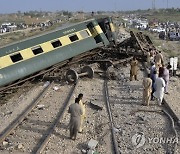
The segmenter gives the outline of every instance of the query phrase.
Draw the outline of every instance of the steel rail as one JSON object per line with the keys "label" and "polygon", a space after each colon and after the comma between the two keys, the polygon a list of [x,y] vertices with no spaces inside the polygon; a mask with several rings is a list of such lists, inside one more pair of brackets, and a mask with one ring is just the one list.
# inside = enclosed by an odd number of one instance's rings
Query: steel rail
{"label": "steel rail", "polygon": [[120,154],[121,152],[119,150],[117,142],[115,135],[114,127],[112,115],[110,104],[109,99],[109,95],[107,81],[108,83],[107,79],[106,75],[107,77],[107,72],[105,72],[104,87],[105,96],[105,100],[107,108],[110,121],[111,132],[112,136],[113,146],[115,154]]}
{"label": "steel rail", "polygon": [[[167,110],[168,111],[162,110],[169,118],[170,119],[173,131],[174,131],[175,137],[178,137],[177,130],[176,132],[174,121],[178,122],[177,123],[177,126],[180,127],[180,125],[179,121],[180,121],[178,117],[169,105],[165,99],[164,97],[162,101],[164,105],[164,106]],[[148,71],[147,68],[143,62],[143,67],[145,68],[145,72],[147,75]],[[176,152],[177,144],[176,142],[175,144],[173,153],[175,153]]]}
{"label": "steel rail", "polygon": [[45,134],[40,140],[39,144],[34,148],[32,153],[34,153],[38,154],[42,153],[50,138],[55,129],[55,127],[56,127],[63,116],[65,111],[66,111],[67,108],[70,100],[73,95],[73,94],[78,83],[78,80],[72,87],[69,92],[63,106],[60,108],[56,118],[53,123]]}
{"label": "steel rail", "polygon": [[0,143],[16,128],[24,119],[32,110],[37,104],[39,101],[44,95],[51,86],[53,82],[50,83],[49,81],[44,87],[43,89],[31,103],[31,104],[27,106],[23,112],[13,121],[12,121],[10,125],[1,132],[0,137]]}
{"label": "steel rail", "polygon": [[[175,138],[178,138],[178,134],[175,128],[174,120],[170,114],[165,110],[162,111],[168,116],[171,121],[171,125],[175,135]],[[173,154],[177,153],[176,152],[177,146],[177,142],[175,142]]]}
{"label": "steel rail", "polygon": [[[178,134],[175,128],[174,120],[170,114],[165,110],[164,109],[158,110],[153,110],[141,109],[137,109],[139,110],[135,110],[130,113],[133,115],[138,112],[152,112],[160,114],[164,113],[169,119],[170,119],[172,128],[175,135],[175,138],[178,138]],[[177,144],[177,142],[175,142],[173,154],[177,153],[176,152]]]}
{"label": "steel rail", "polygon": [[163,101],[162,101],[165,107],[171,115],[171,116],[173,119],[177,124],[180,129],[180,120],[176,114],[172,109],[164,98],[163,97]]}

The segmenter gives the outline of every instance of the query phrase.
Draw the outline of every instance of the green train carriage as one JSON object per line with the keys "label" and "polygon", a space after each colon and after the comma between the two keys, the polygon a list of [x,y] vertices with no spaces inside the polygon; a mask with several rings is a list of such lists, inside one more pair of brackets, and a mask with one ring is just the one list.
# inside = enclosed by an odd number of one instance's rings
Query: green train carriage
{"label": "green train carriage", "polygon": [[99,25],[102,21],[98,23],[96,19],[92,19],[85,21],[63,29],[58,30],[42,35],[21,41],[7,46],[0,49],[0,87],[7,85],[19,79],[21,79],[27,76],[47,68],[53,65],[71,58],[80,54],[99,47],[104,46],[108,46],[110,43],[107,37]]}

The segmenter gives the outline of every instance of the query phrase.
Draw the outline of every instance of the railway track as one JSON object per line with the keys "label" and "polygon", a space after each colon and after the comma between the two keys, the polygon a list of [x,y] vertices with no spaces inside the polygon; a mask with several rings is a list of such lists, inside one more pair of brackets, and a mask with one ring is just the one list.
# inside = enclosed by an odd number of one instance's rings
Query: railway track
{"label": "railway track", "polygon": [[25,119],[29,113],[33,110],[39,101],[45,94],[47,90],[51,87],[53,83],[49,83],[47,82],[36,97],[37,98],[34,98],[32,102],[18,115],[18,117],[11,122],[7,128],[6,126],[6,130],[5,128],[0,135],[0,142],[4,142],[2,141],[6,140],[6,137],[13,132],[16,127],[21,124],[24,119],[25,121]]}
{"label": "railway track", "polygon": [[52,84],[53,83],[47,83],[37,96],[25,109],[16,119],[13,120],[15,121],[10,122],[12,123],[8,125],[10,126],[6,128],[0,135],[0,142],[1,142],[16,128],[25,118],[33,109],[37,104],[38,102],[44,95],[48,89]]}
{"label": "railway track", "polygon": [[[45,94],[49,93],[49,88],[52,93],[51,89],[54,84],[53,82],[51,83],[46,83],[45,87],[42,90],[38,95],[24,111],[9,125],[9,127],[2,132],[0,138],[0,142],[4,141],[4,140],[9,142],[10,143],[15,140],[18,148],[18,143],[22,143],[19,145],[24,145],[18,150],[22,150],[22,151],[26,149],[28,152],[29,153],[40,153],[42,152],[50,137],[54,131],[54,129],[58,123],[61,117],[62,117],[72,95],[76,85],[72,86],[72,87],[67,89],[69,92],[66,97],[64,104],[61,99],[61,101],[59,101],[63,104],[60,104],[59,112],[55,111],[57,112],[54,118],[54,120],[47,125],[47,129],[43,130],[45,131],[41,133],[39,132],[40,134],[33,135],[33,138],[41,138],[35,143],[33,143],[34,141],[30,137],[28,138],[29,142],[30,143],[23,143],[20,139],[24,140],[24,137],[28,128],[29,127],[33,128],[32,131],[36,128],[39,129],[39,122],[31,122],[34,120],[30,120],[32,117],[34,107],[37,106],[38,102],[43,101],[44,101],[44,98],[42,98]],[[14,132],[15,135],[12,135],[12,131]],[[31,126],[27,126],[30,124],[31,124]],[[15,148],[14,150],[16,151],[17,149]],[[11,146],[10,145],[12,144],[9,144],[10,148]],[[43,119],[41,119],[42,121],[43,123]],[[10,136],[7,135],[11,134]],[[41,111],[41,106],[40,109]]]}
{"label": "railway track", "polygon": [[[110,139],[111,132],[110,134],[108,115],[106,111],[106,106],[104,96],[104,88],[103,86],[104,80],[98,76],[97,77],[91,80],[87,79],[88,78],[82,79],[80,79],[76,88],[74,92],[74,96],[78,96],[79,93],[83,93],[85,98],[83,98],[83,100],[87,100],[86,108],[87,114],[86,121],[85,119],[83,133],[78,133],[77,139],[74,141],[70,139],[69,138],[69,131],[67,127],[67,126],[69,122],[69,115],[66,111],[62,119],[58,125],[55,129],[56,133],[51,136],[50,139],[43,152],[42,151],[43,154],[48,153],[81,153],[83,150],[88,152],[88,143],[91,139],[95,140],[99,141],[97,142],[102,146],[98,146],[98,151],[100,151],[103,153],[113,153],[111,147],[112,149],[112,145]],[[74,102],[74,98],[69,101]],[[109,146],[108,150],[107,151],[106,146]]]}
{"label": "railway track", "polygon": [[120,154],[120,148],[118,147],[117,140],[115,136],[115,129],[114,131],[115,126],[114,128],[113,118],[110,105],[109,96],[108,83],[107,76],[107,72],[105,72],[104,86],[105,100],[107,107],[107,111],[109,116],[110,124],[111,134],[112,138],[113,148],[115,154]]}
{"label": "railway track", "polygon": [[56,118],[53,122],[53,123],[50,127],[48,131],[49,132],[44,135],[39,143],[40,143],[40,145],[38,144],[34,149],[32,152],[33,153],[42,153],[42,152],[44,149],[50,138],[50,137],[53,133],[58,124],[67,108],[70,100],[73,95],[73,93],[78,83],[77,81],[77,83],[73,85],[69,92],[65,101],[59,111]]}

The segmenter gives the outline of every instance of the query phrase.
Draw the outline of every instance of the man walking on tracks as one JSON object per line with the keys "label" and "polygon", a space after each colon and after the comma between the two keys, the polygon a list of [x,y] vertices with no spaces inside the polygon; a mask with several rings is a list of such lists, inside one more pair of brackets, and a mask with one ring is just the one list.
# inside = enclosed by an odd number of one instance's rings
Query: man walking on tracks
{"label": "man walking on tracks", "polygon": [[154,99],[153,93],[155,92],[155,87],[156,89],[155,84],[155,82],[158,76],[157,71],[155,69],[152,75],[151,74],[152,84],[152,89],[151,96],[151,100],[155,100]]}
{"label": "man walking on tracks", "polygon": [[149,106],[149,102],[151,97],[152,87],[152,81],[150,77],[150,75],[149,73],[147,77],[143,79],[143,105],[145,105]]}
{"label": "man walking on tracks", "polygon": [[81,119],[82,111],[81,106],[79,104],[79,100],[77,97],[75,100],[75,103],[70,105],[68,112],[69,113],[71,114],[69,126],[70,130],[70,138],[74,140],[76,139],[79,128],[81,123]]}
{"label": "man walking on tracks", "polygon": [[166,85],[165,88],[165,94],[169,94],[168,91],[169,75],[169,70],[171,67],[171,66],[169,63],[165,69],[164,67],[163,78],[164,80]]}
{"label": "man walking on tracks", "polygon": [[79,130],[80,133],[82,133],[83,127],[83,123],[86,117],[85,103],[82,102],[83,95],[81,92],[78,96],[79,102],[80,107],[81,106],[82,113],[81,118],[81,122]]}
{"label": "man walking on tracks", "polygon": [[133,79],[133,76],[136,81],[137,79],[138,65],[138,62],[135,57],[135,55],[130,63],[131,67],[130,72],[130,81],[134,80]]}
{"label": "man walking on tracks", "polygon": [[161,69],[159,69],[159,77],[156,79],[155,84],[156,89],[154,93],[153,92],[153,96],[157,99],[159,105],[161,106],[164,95],[165,82],[163,78],[163,68]]}

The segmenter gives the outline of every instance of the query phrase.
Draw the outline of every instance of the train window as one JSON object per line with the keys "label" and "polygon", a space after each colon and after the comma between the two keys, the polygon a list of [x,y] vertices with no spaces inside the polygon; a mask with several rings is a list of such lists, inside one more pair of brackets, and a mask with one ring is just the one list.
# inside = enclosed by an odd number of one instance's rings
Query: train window
{"label": "train window", "polygon": [[77,39],[78,41],[78,37],[75,33],[75,35],[69,36],[69,38],[71,41],[72,42],[76,41]]}
{"label": "train window", "polygon": [[32,48],[32,51],[34,54],[35,55],[39,54],[43,52],[42,48],[39,46],[38,47]]}
{"label": "train window", "polygon": [[23,58],[20,53],[17,53],[17,54],[10,56],[10,57],[12,61],[13,63],[14,61],[14,63],[19,61],[23,59]]}
{"label": "train window", "polygon": [[87,38],[89,36],[89,32],[88,34],[87,30],[83,30],[85,31],[81,31],[80,34],[82,37],[83,38]]}
{"label": "train window", "polygon": [[52,46],[55,48],[60,47],[58,46],[62,46],[61,42],[58,40],[51,42]]}
{"label": "train window", "polygon": [[94,27],[92,23],[89,23],[87,26],[89,30],[91,33],[92,35],[94,32],[93,27]]}

